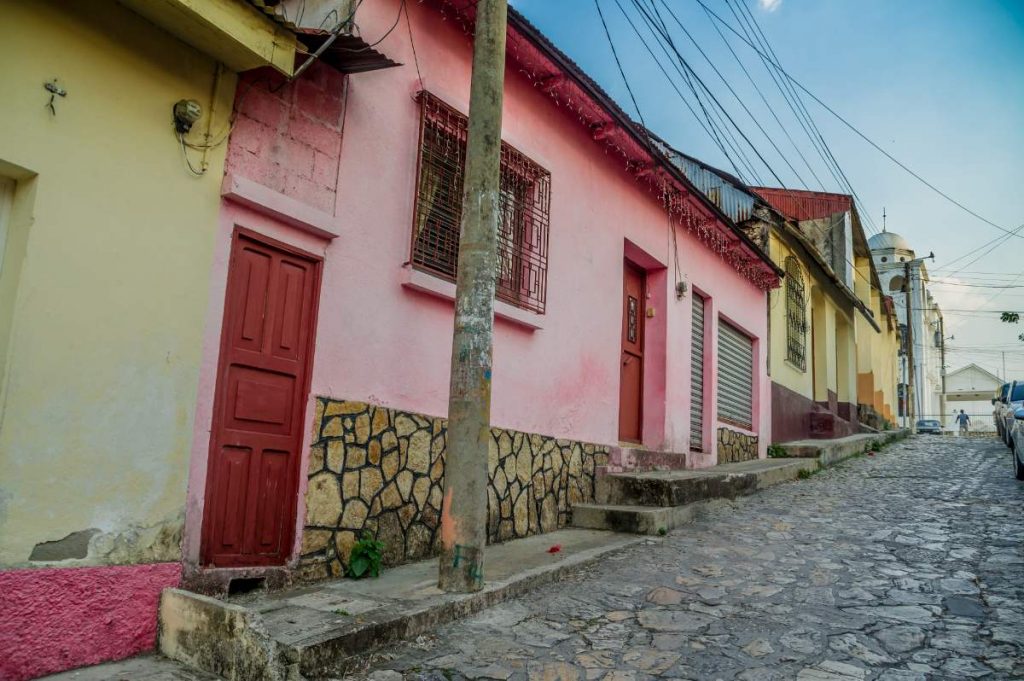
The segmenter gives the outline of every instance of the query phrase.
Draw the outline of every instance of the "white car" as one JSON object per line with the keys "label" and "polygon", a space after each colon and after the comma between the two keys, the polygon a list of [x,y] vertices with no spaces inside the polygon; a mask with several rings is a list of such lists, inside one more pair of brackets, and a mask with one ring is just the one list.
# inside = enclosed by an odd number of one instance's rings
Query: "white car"
{"label": "white car", "polygon": [[1024,380],[1017,380],[1010,382],[1005,401],[997,402],[996,407],[996,412],[1001,420],[1003,439],[1007,446],[1013,448],[1011,441],[1011,432],[1015,424],[1015,413],[1022,407],[1024,407]]}
{"label": "white car", "polygon": [[1013,461],[1016,480],[1024,480],[1024,407],[1018,409],[1013,413],[1012,427],[1009,434],[1010,445],[1013,452]]}
{"label": "white car", "polygon": [[993,405],[993,422],[999,438],[1005,442],[1008,434],[1004,433],[1002,419],[1002,409],[1005,402],[1010,387],[1010,383],[1004,383],[997,391],[995,397],[990,401]]}

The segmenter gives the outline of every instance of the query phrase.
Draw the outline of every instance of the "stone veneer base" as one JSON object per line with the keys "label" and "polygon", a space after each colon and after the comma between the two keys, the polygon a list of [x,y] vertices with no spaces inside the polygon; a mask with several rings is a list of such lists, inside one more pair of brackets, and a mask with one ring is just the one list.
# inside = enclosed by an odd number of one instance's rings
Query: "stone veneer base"
{"label": "stone veneer base", "polygon": [[[447,431],[447,420],[364,403],[321,397],[317,399],[306,498],[306,516],[297,578],[303,582],[345,575],[350,550],[364,531],[384,542],[384,565],[395,565],[437,554]],[[608,447],[504,429],[493,428],[488,455],[488,540],[492,543],[552,531],[568,525],[571,505],[594,501],[596,467],[608,464]]]}

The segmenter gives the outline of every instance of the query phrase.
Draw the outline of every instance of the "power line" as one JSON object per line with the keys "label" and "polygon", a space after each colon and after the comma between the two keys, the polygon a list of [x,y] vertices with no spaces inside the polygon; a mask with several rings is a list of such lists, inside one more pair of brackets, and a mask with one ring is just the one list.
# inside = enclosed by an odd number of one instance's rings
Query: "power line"
{"label": "power line", "polygon": [[594,2],[615,61],[621,76],[635,108],[641,123],[644,127],[644,135],[646,135],[647,126],[628,80],[626,76],[610,33],[598,0],[594,0]]}
{"label": "power line", "polygon": [[778,146],[743,100],[700,45],[667,4],[665,0],[661,0],[665,9],[715,73],[768,141],[782,160],[788,166],[802,186],[807,187],[808,185]]}
{"label": "power line", "polygon": [[[708,14],[710,23],[720,37],[759,96],[766,109],[772,116],[802,161],[818,184],[819,189],[824,190],[824,184],[802,152],[777,114],[744,64],[735,51],[725,35]],[[804,186],[809,188],[805,182]]]}
{"label": "power line", "polygon": [[[733,168],[737,176],[742,175],[735,162],[728,153],[717,133],[703,121],[683,94],[676,83],[659,60],[632,20],[625,11],[620,3],[616,0],[616,4],[637,37],[668,82],[697,122],[714,142]],[[667,51],[659,42],[659,47],[669,56]],[[679,66],[673,63],[676,71],[680,72]],[[698,100],[698,105],[702,104]]]}
{"label": "power line", "polygon": [[[933,191],[975,218],[1003,232],[1019,238],[1024,238],[1017,230],[1009,230],[982,216],[941,190],[900,161],[868,137],[789,74],[780,66],[776,63],[772,62],[777,69],[794,85],[805,93],[853,132],[895,164]],[[701,0],[695,0],[708,11],[721,23],[765,59],[769,59],[763,53],[748,40],[742,36],[730,25]]]}
{"label": "power line", "polygon": [[[802,99],[789,82],[784,80],[808,123],[816,135],[824,152],[826,165],[830,162],[835,169],[841,179],[839,183],[840,187],[845,187],[857,200],[861,205],[866,205],[854,189],[852,184],[839,163]],[[744,2],[736,1],[749,18],[751,24],[754,28],[777,65],[781,68],[781,63],[770,42],[748,6]],[[878,233],[878,229],[869,212],[864,215],[870,232]]]}
{"label": "power line", "polygon": [[[742,130],[735,122],[732,117],[678,50],[666,29],[662,29],[663,33],[662,37],[676,55],[685,68],[700,85],[707,95],[715,104],[726,118],[780,185],[784,186],[783,182],[776,172]],[[647,16],[647,9],[636,0],[632,0],[634,5],[643,15]],[[664,26],[664,21],[657,8],[652,2],[652,8],[655,14]]]}

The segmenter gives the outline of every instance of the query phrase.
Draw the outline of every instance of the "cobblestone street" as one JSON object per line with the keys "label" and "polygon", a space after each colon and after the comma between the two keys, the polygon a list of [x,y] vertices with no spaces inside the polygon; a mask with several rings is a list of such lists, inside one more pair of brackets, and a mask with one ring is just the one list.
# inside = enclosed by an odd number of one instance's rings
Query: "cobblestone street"
{"label": "cobblestone street", "polygon": [[369,672],[376,679],[418,678],[615,679],[676,678],[680,679],[811,680],[1011,679],[1024,677],[1024,486],[1013,478],[1009,451],[995,439],[966,440],[919,436],[871,457],[858,458],[809,478],[711,509],[702,519],[558,584],[554,584],[374,657]]}

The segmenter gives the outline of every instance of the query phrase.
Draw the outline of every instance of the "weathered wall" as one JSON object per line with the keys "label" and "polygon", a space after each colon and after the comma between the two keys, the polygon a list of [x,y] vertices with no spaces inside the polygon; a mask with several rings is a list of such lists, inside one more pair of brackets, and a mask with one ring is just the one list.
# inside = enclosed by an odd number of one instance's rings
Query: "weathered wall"
{"label": "weathered wall", "polygon": [[[447,420],[355,402],[318,398],[315,409],[314,432],[306,495],[306,519],[302,535],[301,578],[316,579],[345,574],[351,546],[367,530],[384,543],[385,564],[392,565],[436,554],[441,505],[447,430]],[[550,531],[566,525],[571,504],[594,501],[595,467],[607,463],[607,447],[493,428],[488,459],[488,541],[497,542]]]}
{"label": "weathered wall", "polygon": [[[189,137],[200,142],[208,121],[215,137],[226,130],[236,76],[223,72],[212,101],[217,64],[113,1],[75,2],[0,2],[0,92],[4,92],[0,147],[0,173],[18,180],[10,235],[0,282],[0,411],[0,570],[0,679],[19,679],[139,652],[153,646],[157,593],[178,581],[184,499],[209,268],[218,213],[224,146],[208,153],[209,172],[199,179],[188,172],[171,121],[172,104],[185,97],[200,101],[205,114]],[[56,78],[67,93],[49,112],[43,83]]]}
{"label": "weathered wall", "polygon": [[[15,567],[57,562],[74,565],[177,560],[209,266],[218,211],[223,146],[209,154],[210,170],[202,179],[188,174],[170,121],[172,104],[182,98],[198,99],[209,117],[216,64],[113,1],[83,4],[54,2],[4,3],[0,34],[0,86],[4,96],[4,125],[0,127],[0,157],[32,178],[34,197],[16,282],[5,279],[1,287],[14,290],[0,430],[0,567]],[[213,132],[226,126],[235,76],[223,75]],[[68,97],[55,99],[55,115],[48,112],[42,83],[57,76]],[[36,545],[69,537],[66,550],[50,545],[48,562],[30,559]],[[91,536],[84,553],[80,541],[83,530]]]}

